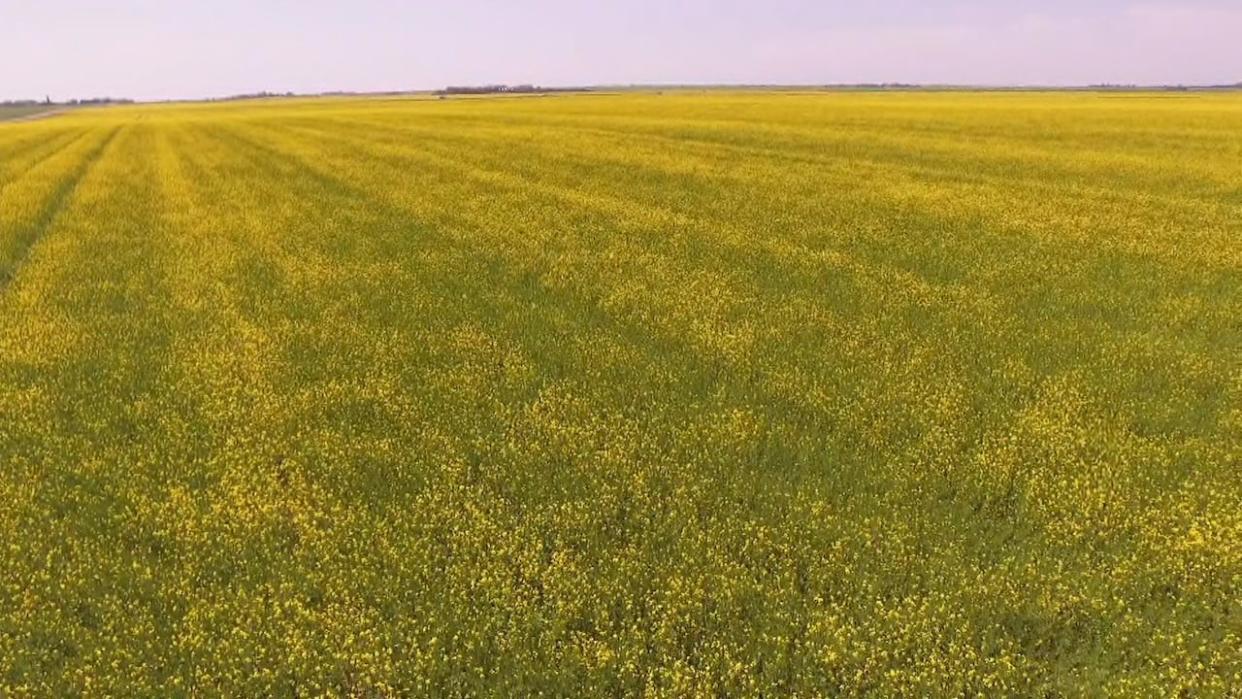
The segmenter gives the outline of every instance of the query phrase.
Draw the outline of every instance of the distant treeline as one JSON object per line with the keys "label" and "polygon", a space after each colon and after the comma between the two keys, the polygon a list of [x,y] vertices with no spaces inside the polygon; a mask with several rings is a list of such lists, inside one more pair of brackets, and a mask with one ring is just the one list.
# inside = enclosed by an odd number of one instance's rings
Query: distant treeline
{"label": "distant treeline", "polygon": [[573,92],[588,91],[593,88],[571,87],[543,87],[529,84],[515,85],[508,85],[498,84],[496,85],[470,86],[449,86],[434,93],[440,95],[469,95],[492,94],[524,94],[562,92]]}
{"label": "distant treeline", "polygon": [[1149,86],[1133,84],[1115,84],[1107,83],[1090,85],[1087,89],[1098,90],[1116,90],[1120,91],[1139,90],[1189,91],[1198,90],[1232,90],[1242,88],[1242,82],[1231,84],[1201,85],[1163,85]]}
{"label": "distant treeline", "polygon": [[44,100],[10,100],[0,101],[0,107],[74,106],[82,106],[116,104],[132,104],[134,100],[125,98],[99,97],[100,98],[74,99],[61,102],[55,102],[48,98]]}
{"label": "distant treeline", "polygon": [[260,91],[262,92],[240,94],[214,98],[210,98],[209,101],[230,101],[277,98],[286,97],[293,97],[298,96],[293,92],[275,93],[277,92]]}

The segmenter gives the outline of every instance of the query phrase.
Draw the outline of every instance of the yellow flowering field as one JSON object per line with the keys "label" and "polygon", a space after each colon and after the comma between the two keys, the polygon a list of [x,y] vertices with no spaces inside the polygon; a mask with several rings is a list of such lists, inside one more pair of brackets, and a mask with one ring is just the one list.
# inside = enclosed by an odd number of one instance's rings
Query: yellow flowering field
{"label": "yellow flowering field", "polygon": [[479,99],[334,99],[117,107],[0,126],[0,696],[1237,696],[1242,690],[1242,95],[1220,94],[706,92]]}

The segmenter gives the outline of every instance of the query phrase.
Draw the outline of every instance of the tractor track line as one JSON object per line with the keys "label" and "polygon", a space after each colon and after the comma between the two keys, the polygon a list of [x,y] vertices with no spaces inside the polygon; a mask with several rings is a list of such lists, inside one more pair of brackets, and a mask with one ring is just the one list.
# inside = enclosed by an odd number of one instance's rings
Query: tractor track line
{"label": "tractor track line", "polygon": [[5,291],[29,258],[32,250],[52,226],[89,172],[98,162],[107,148],[115,139],[123,127],[116,127],[96,146],[88,152],[78,167],[56,187],[40,213],[32,223],[17,231],[15,237],[16,243],[13,258],[10,262],[0,261],[0,293]]}

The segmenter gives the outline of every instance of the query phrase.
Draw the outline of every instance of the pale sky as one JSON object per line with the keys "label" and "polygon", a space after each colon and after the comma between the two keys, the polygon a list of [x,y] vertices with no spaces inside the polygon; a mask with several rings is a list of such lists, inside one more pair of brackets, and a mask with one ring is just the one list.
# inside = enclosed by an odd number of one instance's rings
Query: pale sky
{"label": "pale sky", "polygon": [[1242,0],[1031,0],[850,0],[462,0],[439,2],[380,0],[0,0],[0,99],[111,96],[144,99],[191,98],[254,92],[432,89],[451,84],[534,83],[542,85],[716,83],[770,83],[801,84],[891,82],[996,85],[1079,85],[1093,83],[1230,83],[1242,81]]}

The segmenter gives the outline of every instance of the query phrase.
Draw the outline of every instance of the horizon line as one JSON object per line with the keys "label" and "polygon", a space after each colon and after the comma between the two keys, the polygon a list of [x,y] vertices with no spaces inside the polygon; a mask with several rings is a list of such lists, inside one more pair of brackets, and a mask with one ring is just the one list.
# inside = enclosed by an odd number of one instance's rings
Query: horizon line
{"label": "horizon line", "polygon": [[306,98],[338,96],[391,96],[424,94],[454,96],[469,96],[469,92],[453,93],[452,90],[478,90],[478,94],[534,94],[552,92],[584,92],[608,90],[650,90],[697,89],[782,90],[803,89],[827,91],[838,90],[913,91],[928,90],[1001,91],[1215,91],[1242,90],[1242,81],[1231,83],[1094,83],[1090,84],[1022,83],[912,83],[894,81],[884,82],[788,83],[675,82],[669,83],[597,83],[574,85],[547,85],[527,83],[487,83],[445,86],[437,88],[411,88],[384,90],[363,90],[335,89],[316,92],[271,91],[192,97],[160,98],[151,99],[120,96],[77,97],[62,101],[50,100],[50,94],[43,99],[13,98],[0,100],[0,105],[96,106],[111,104],[156,104],[212,102],[252,99]]}

